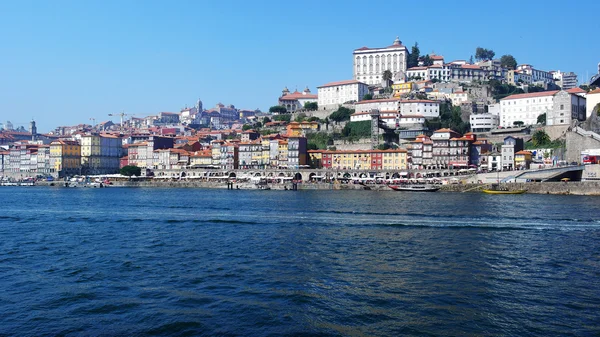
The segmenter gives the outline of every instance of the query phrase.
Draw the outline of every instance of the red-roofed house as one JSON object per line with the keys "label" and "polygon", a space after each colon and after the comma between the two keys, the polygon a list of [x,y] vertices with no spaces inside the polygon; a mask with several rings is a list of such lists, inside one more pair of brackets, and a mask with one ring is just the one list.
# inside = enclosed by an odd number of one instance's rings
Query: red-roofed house
{"label": "red-roofed house", "polygon": [[297,91],[290,93],[286,86],[282,92],[282,96],[279,99],[278,104],[285,107],[288,112],[292,112],[303,109],[305,103],[310,103],[319,101],[317,95],[311,94],[310,88],[306,87],[302,93]]}

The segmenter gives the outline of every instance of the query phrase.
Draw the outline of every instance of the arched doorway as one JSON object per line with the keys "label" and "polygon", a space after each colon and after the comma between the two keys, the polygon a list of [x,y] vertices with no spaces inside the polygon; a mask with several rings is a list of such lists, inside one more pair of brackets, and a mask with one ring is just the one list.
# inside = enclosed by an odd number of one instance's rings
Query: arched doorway
{"label": "arched doorway", "polygon": [[302,174],[298,173],[296,173],[293,178],[294,180],[298,181],[302,181]]}
{"label": "arched doorway", "polygon": [[229,174],[229,178],[236,178],[236,174],[234,172],[230,172]]}

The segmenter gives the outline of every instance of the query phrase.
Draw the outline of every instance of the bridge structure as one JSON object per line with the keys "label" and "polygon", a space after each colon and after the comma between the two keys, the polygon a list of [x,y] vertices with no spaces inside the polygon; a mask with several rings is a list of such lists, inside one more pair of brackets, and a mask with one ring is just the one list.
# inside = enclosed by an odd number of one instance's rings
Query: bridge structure
{"label": "bridge structure", "polygon": [[471,183],[494,183],[499,182],[503,183],[518,182],[526,182],[530,181],[543,182],[559,181],[564,178],[568,178],[572,181],[580,181],[586,166],[580,165],[575,166],[566,166],[518,171],[507,171],[484,173],[480,173],[466,178],[464,182]]}
{"label": "bridge structure", "polygon": [[549,168],[545,169],[522,171],[514,176],[514,181],[518,182],[529,181],[537,181],[542,182],[559,181],[564,178],[567,178],[572,181],[580,181],[585,167],[584,165],[576,165],[572,166],[565,166]]}

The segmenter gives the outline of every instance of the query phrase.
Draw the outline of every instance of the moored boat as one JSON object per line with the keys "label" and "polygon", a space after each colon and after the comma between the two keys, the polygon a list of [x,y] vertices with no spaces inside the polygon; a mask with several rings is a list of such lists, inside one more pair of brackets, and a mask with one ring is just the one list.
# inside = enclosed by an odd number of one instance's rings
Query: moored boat
{"label": "moored boat", "polygon": [[433,192],[437,191],[441,188],[439,187],[434,185],[428,184],[402,184],[398,185],[389,185],[387,186],[396,191],[402,191],[423,192]]}
{"label": "moored boat", "polygon": [[492,184],[490,189],[485,189],[481,190],[485,193],[490,194],[522,194],[526,192],[527,191],[523,189],[509,190],[508,188],[504,187],[499,184]]}

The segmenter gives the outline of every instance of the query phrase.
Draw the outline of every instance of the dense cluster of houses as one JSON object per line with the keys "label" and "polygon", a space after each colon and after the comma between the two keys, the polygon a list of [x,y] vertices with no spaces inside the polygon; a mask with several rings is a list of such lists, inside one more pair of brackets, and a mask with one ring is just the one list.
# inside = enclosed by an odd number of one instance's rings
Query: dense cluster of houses
{"label": "dense cluster of houses", "polygon": [[48,134],[40,139],[17,140],[0,153],[0,172],[2,176],[10,175],[14,177],[43,176],[65,177],[76,175],[97,175],[118,173],[120,168],[129,165],[140,167],[143,175],[150,175],[157,170],[212,169],[230,170],[235,169],[301,169],[310,168],[342,170],[384,170],[491,169],[505,169],[528,168],[531,161],[531,154],[523,150],[523,139],[507,137],[501,148],[494,149],[493,145],[471,133],[461,135],[450,129],[436,130],[431,137],[420,135],[405,148],[382,150],[307,150],[306,130],[297,122],[285,123],[283,132],[263,135],[253,130],[223,130],[217,133],[213,130],[198,131],[194,136],[179,135],[174,137],[156,134],[136,134],[125,136],[116,132],[98,132],[76,133],[68,137],[58,136],[48,139]]}

